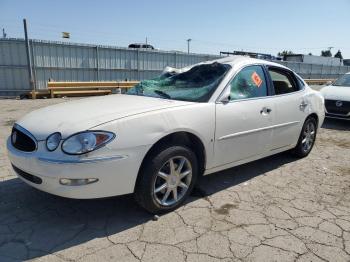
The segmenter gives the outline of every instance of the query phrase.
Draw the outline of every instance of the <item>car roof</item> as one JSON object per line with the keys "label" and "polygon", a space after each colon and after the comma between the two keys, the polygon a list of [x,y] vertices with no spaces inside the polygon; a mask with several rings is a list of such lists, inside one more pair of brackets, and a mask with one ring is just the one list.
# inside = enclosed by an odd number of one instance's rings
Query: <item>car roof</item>
{"label": "car roof", "polygon": [[230,56],[213,60],[204,61],[199,63],[190,65],[177,70],[178,73],[186,72],[187,71],[194,67],[199,65],[210,64],[217,62],[218,63],[230,65],[234,70],[237,70],[243,67],[248,65],[259,64],[268,65],[282,68],[286,69],[290,71],[291,69],[280,64],[272,62],[266,60],[251,58],[246,56],[234,55],[235,56]]}
{"label": "car roof", "polygon": [[291,70],[290,69],[280,64],[272,62],[266,60],[251,58],[246,56],[242,56],[236,55],[234,56],[230,56],[222,58],[213,61],[220,63],[227,64],[228,64],[232,66],[239,66],[239,67],[252,64],[262,64],[279,67]]}

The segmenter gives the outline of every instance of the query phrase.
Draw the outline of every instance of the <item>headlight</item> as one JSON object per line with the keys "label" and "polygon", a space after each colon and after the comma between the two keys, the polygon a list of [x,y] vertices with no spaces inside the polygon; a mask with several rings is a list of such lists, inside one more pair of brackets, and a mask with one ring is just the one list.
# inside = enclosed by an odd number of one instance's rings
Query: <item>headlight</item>
{"label": "headlight", "polygon": [[46,146],[49,151],[53,151],[56,150],[59,145],[61,138],[61,134],[57,132],[52,134],[46,139]]}
{"label": "headlight", "polygon": [[85,131],[80,133],[75,134],[69,137],[63,142],[62,147],[62,151],[67,154],[76,155],[87,153],[97,149],[103,146],[111,141],[115,136],[113,133],[104,131]]}

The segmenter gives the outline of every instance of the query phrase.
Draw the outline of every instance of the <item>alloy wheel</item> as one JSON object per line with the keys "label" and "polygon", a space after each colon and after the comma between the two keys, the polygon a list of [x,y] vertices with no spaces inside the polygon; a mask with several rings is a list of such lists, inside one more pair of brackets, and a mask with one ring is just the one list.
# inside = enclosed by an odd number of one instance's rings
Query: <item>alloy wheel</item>
{"label": "alloy wheel", "polygon": [[192,167],[190,161],[186,157],[182,156],[176,156],[171,158],[162,166],[158,172],[154,183],[153,190],[153,195],[155,199],[160,205],[165,206],[170,206],[176,203],[182,199],[188,190],[190,186],[192,178]]}
{"label": "alloy wheel", "polygon": [[306,152],[310,151],[313,145],[315,138],[316,128],[313,122],[310,121],[309,124],[308,122],[303,133],[302,140],[302,148],[304,152]]}

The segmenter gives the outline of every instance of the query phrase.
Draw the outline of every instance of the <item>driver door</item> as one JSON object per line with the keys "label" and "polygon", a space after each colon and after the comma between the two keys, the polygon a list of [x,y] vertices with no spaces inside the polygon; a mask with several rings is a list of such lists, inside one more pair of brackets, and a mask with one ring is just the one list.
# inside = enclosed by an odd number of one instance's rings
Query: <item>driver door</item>
{"label": "driver door", "polygon": [[252,65],[244,68],[233,78],[229,84],[230,92],[229,101],[226,103],[216,103],[216,126],[214,152],[215,152],[215,167],[232,164],[239,161],[260,155],[269,151],[272,134],[272,127],[275,112],[274,107],[273,98],[269,96],[268,85],[264,69],[259,65]]}

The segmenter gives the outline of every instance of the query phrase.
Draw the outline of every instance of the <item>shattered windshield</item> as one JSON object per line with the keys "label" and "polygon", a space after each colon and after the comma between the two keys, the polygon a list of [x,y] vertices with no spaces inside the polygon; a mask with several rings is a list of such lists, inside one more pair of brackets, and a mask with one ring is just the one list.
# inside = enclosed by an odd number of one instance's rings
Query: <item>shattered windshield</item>
{"label": "shattered windshield", "polygon": [[176,70],[164,72],[164,73],[155,79],[142,81],[134,87],[128,90],[127,94],[133,95],[157,97],[161,98],[195,102],[207,102],[225,75],[231,67],[228,65],[215,62],[210,64],[203,64],[192,67],[190,70],[183,72]]}
{"label": "shattered windshield", "polygon": [[333,86],[345,86],[350,87],[350,74],[346,74],[344,75],[338,79],[333,83]]}

